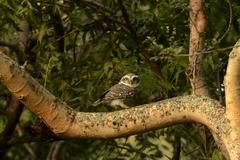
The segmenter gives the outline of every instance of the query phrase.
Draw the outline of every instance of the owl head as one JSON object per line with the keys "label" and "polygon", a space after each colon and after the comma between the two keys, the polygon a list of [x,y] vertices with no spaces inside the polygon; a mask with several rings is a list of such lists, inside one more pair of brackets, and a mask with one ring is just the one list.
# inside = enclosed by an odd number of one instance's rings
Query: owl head
{"label": "owl head", "polygon": [[138,76],[139,75],[136,75],[132,73],[127,73],[129,74],[124,75],[119,82],[119,84],[123,84],[129,86],[130,87],[134,87],[132,88],[138,87],[140,80]]}

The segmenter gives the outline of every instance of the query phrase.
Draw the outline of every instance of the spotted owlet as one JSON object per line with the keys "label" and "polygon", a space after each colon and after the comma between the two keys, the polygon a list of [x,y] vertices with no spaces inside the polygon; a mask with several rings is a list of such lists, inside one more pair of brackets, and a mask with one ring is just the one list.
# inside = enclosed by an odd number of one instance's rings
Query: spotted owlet
{"label": "spotted owlet", "polygon": [[117,107],[124,108],[129,108],[125,103],[124,105],[124,101],[132,97],[136,94],[136,90],[139,84],[140,79],[139,79],[138,75],[132,74],[134,73],[130,73],[125,75],[124,75],[119,82],[119,83],[113,86],[103,93],[98,100],[93,103],[93,106],[96,106],[100,104],[109,104],[114,107],[117,108]]}

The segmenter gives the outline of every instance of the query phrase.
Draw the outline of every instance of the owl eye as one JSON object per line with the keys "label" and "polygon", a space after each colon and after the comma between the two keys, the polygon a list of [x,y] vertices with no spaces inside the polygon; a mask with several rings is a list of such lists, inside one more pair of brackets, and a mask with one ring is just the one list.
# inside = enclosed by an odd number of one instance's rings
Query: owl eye
{"label": "owl eye", "polygon": [[134,77],[133,80],[133,84],[138,84],[140,80],[138,77]]}
{"label": "owl eye", "polygon": [[122,79],[122,81],[127,82],[128,80],[128,78],[126,77]]}

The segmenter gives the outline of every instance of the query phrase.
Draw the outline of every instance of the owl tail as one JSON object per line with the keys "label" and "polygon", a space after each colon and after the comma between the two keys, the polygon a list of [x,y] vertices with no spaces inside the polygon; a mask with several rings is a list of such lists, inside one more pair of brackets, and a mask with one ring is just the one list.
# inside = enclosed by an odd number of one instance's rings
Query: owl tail
{"label": "owl tail", "polygon": [[99,99],[93,103],[92,106],[94,106],[94,107],[99,105],[100,103],[101,105],[101,99]]}

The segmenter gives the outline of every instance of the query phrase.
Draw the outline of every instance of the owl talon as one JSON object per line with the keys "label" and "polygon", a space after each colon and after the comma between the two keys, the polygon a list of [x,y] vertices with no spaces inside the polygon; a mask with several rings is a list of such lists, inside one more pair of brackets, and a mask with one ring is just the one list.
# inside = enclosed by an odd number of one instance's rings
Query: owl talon
{"label": "owl talon", "polygon": [[120,108],[126,109],[131,108],[129,106],[125,105],[119,107],[122,107]]}

